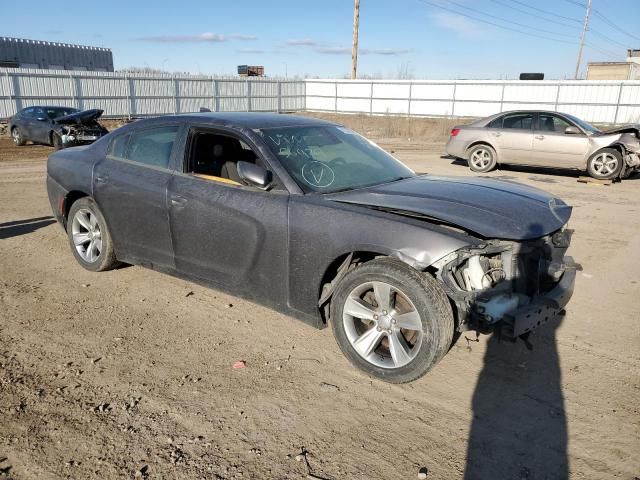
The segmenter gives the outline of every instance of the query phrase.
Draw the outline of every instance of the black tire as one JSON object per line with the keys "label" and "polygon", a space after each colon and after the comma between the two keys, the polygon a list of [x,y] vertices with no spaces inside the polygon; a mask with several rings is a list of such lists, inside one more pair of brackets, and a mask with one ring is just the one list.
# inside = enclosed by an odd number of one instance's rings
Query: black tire
{"label": "black tire", "polygon": [[52,131],[50,135],[50,142],[51,146],[53,146],[55,150],[60,150],[64,148],[63,144],[62,139],[58,133]]}
{"label": "black tire", "polygon": [[17,146],[21,146],[25,145],[26,142],[20,131],[18,127],[13,127],[11,131],[11,135],[13,140],[16,145]]}
{"label": "black tire", "polygon": [[[335,338],[343,353],[352,364],[368,374],[390,383],[405,383],[413,381],[421,377],[431,370],[443,357],[450,347],[454,333],[454,317],[448,298],[435,279],[427,273],[418,272],[397,259],[387,257],[370,261],[357,267],[346,274],[337,287],[331,302],[330,320]],[[422,339],[413,359],[405,365],[393,368],[376,365],[359,354],[352,344],[345,326],[346,322],[343,318],[345,303],[353,291],[368,282],[382,282],[391,286],[399,291],[411,301],[419,314],[422,328]],[[380,343],[377,349],[384,348],[384,343]],[[377,357],[379,350],[372,350]]]}
{"label": "black tire", "polygon": [[[119,263],[116,258],[112,240],[105,220],[100,210],[94,200],[89,197],[83,197],[74,202],[71,207],[69,212],[67,224],[67,234],[72,252],[79,264],[87,270],[96,272],[109,270],[117,267]],[[94,216],[98,227],[101,241],[99,253],[94,260],[87,258],[85,259],[74,243],[74,229],[78,227],[74,220],[79,213],[83,213],[88,212]],[[91,244],[88,242],[78,247],[82,250],[88,251]],[[89,229],[80,226],[80,235],[85,232],[89,233]]]}
{"label": "black tire", "polygon": [[[480,173],[485,173],[494,169],[497,164],[497,155],[494,149],[490,146],[486,144],[479,144],[472,147],[468,150],[467,159],[469,167],[472,171]],[[477,160],[474,158],[478,156]]]}
{"label": "black tire", "polygon": [[[589,159],[587,163],[587,171],[590,176],[595,179],[604,180],[616,178],[620,175],[624,165],[624,161],[621,154],[618,150],[611,148],[604,148],[594,153]],[[614,168],[612,163],[608,163],[608,166],[603,167],[603,162],[613,162],[614,158],[616,162]]]}

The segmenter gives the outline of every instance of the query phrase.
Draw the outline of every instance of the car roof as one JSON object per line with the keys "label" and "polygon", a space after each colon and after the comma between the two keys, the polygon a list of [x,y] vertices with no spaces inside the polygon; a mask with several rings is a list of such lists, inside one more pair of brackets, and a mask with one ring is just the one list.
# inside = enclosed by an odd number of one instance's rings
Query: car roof
{"label": "car roof", "polygon": [[59,109],[70,109],[79,110],[75,107],[68,106],[52,105],[30,105],[32,106],[24,107],[22,110],[29,108],[37,108],[50,109],[54,108]]}
{"label": "car roof", "polygon": [[237,126],[252,129],[258,129],[279,127],[300,126],[335,126],[339,124],[315,118],[295,115],[260,112],[204,112],[200,113],[189,113],[174,115],[169,115],[140,120],[132,124],[164,122],[168,120],[176,120],[186,123],[196,123],[200,125],[204,123],[209,123],[212,125],[218,125]]}

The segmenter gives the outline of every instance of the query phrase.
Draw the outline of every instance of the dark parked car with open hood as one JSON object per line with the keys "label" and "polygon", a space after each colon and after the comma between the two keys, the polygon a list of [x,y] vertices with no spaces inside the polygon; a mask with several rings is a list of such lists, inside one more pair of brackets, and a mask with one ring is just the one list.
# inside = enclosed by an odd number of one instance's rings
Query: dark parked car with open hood
{"label": "dark parked car with open hood", "polygon": [[576,267],[566,253],[572,233],[566,227],[572,209],[561,200],[534,188],[498,180],[418,175],[373,143],[349,129],[323,120],[285,115],[237,113],[201,113],[145,119],[121,128],[85,148],[71,148],[51,154],[48,163],[47,187],[54,214],[66,230],[73,255],[84,268],[94,271],[110,270],[120,262],[137,264],[197,281],[261,303],[320,328],[330,323],[337,341],[349,360],[364,371],[390,382],[409,382],[426,373],[446,354],[458,332],[469,329],[481,332],[499,331],[504,339],[521,337],[559,313],[571,298]]}
{"label": "dark parked car with open hood", "polygon": [[59,149],[71,146],[89,144],[108,133],[106,129],[96,121],[104,111],[97,109],[81,111],[75,108],[56,106],[32,106],[21,110],[9,120],[9,131],[16,145],[21,146],[28,141],[35,143],[50,145]]}

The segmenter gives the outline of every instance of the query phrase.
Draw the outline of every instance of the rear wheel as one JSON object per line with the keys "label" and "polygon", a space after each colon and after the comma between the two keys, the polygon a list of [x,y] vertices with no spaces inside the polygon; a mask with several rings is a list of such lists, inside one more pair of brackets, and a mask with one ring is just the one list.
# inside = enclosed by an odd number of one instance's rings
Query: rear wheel
{"label": "rear wheel", "polygon": [[613,179],[620,175],[623,165],[623,158],[619,151],[611,148],[605,148],[595,153],[588,159],[587,170],[590,176],[597,179]]}
{"label": "rear wheel", "polygon": [[26,143],[18,127],[13,127],[12,132],[11,130],[11,135],[14,142],[17,146],[22,146]]}
{"label": "rear wheel", "polygon": [[481,173],[485,173],[495,169],[497,162],[497,155],[494,149],[488,145],[484,144],[480,144],[471,148],[468,152],[468,160],[469,168],[473,171]]}
{"label": "rear wheel", "polygon": [[391,383],[404,383],[412,381],[424,375],[438,363],[450,347],[454,331],[453,314],[447,297],[435,279],[428,275],[417,271],[396,259],[384,258],[368,262],[347,273],[337,287],[332,300],[330,318],[334,335],[342,351],[352,364],[371,375]]}
{"label": "rear wheel", "polygon": [[83,197],[73,203],[70,209],[67,225],[67,232],[73,255],[81,266],[90,271],[103,271],[111,269],[118,265],[109,231],[103,216],[95,202],[90,197]]}

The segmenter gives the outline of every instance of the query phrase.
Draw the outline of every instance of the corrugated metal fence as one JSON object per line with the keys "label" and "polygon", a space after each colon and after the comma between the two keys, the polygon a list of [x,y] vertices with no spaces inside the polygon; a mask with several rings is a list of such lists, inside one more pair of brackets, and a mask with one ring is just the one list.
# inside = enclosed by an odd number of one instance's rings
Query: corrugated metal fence
{"label": "corrugated metal fence", "polygon": [[640,81],[436,81],[284,80],[264,78],[219,78],[206,76],[127,74],[120,73],[21,69],[0,69],[0,118],[10,116],[20,109],[35,104],[51,104],[77,107],[81,109],[102,108],[108,117],[145,116],[198,111],[202,106],[214,111],[325,111],[341,113],[388,114],[422,116],[465,117],[481,117],[508,110],[521,109],[542,109],[566,112],[592,122],[609,123],[640,123]]}
{"label": "corrugated metal fence", "polygon": [[10,116],[20,109],[33,105],[58,105],[75,107],[81,109],[97,108],[105,110],[105,117],[147,116],[178,113],[197,112],[202,106],[214,111],[296,111],[304,109],[305,95],[305,83],[301,80],[283,80],[256,78],[219,78],[204,76],[131,74],[99,72],[27,69],[0,69],[0,118]]}
{"label": "corrugated metal fence", "polygon": [[328,79],[324,80],[306,80],[306,109],[312,111],[322,111],[346,113],[385,114],[454,117],[482,117],[503,111],[519,109],[541,109],[565,112],[591,122],[610,123],[640,123],[640,81],[420,81],[373,81]]}

